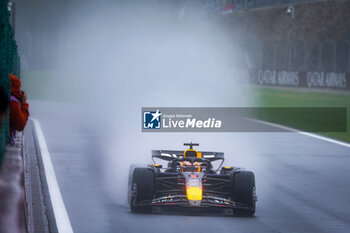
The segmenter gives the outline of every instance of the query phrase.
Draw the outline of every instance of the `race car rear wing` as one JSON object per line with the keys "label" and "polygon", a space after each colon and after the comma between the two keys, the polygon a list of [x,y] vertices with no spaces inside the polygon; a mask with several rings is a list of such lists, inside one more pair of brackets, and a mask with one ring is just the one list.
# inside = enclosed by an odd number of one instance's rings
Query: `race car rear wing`
{"label": "race car rear wing", "polygon": [[[184,157],[184,151],[174,150],[152,150],[152,159],[154,158],[158,158],[163,160],[170,161],[178,159],[183,159]],[[224,160],[224,153],[222,152],[206,152],[202,151],[201,154],[202,154],[202,158],[211,161]]]}

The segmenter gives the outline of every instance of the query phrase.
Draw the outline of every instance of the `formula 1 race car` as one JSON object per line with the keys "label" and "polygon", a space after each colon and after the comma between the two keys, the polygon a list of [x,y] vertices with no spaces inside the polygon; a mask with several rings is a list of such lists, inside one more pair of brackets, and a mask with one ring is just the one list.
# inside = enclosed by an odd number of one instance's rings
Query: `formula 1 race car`
{"label": "formula 1 race car", "polygon": [[[130,206],[132,212],[138,212],[151,211],[154,206],[177,206],[197,208],[203,207],[232,209],[235,215],[250,216],[254,215],[255,211],[255,204],[257,200],[254,173],[237,167],[222,167],[224,160],[224,153],[218,152],[200,152],[192,148],[200,144],[190,143],[186,143],[183,145],[191,147],[185,151],[165,150],[152,150],[152,159],[154,164],[146,166],[141,166],[131,165],[129,175],[129,193],[128,198]],[[154,158],[168,161],[168,165],[165,169],[160,165],[155,163]],[[215,161],[222,161],[218,168],[214,169],[212,163]]]}

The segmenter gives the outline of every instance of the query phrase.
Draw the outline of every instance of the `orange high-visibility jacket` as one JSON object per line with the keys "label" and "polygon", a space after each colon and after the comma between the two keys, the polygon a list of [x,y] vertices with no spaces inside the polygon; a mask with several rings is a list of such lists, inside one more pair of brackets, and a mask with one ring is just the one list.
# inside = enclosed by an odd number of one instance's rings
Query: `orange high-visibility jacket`
{"label": "orange high-visibility jacket", "polygon": [[21,83],[19,79],[15,76],[11,74],[10,73],[11,85],[11,100],[9,109],[10,113],[10,132],[12,132],[12,130],[22,131],[24,128],[28,119],[29,115],[29,104],[25,102],[23,104],[22,97],[22,93],[20,89],[21,85]]}

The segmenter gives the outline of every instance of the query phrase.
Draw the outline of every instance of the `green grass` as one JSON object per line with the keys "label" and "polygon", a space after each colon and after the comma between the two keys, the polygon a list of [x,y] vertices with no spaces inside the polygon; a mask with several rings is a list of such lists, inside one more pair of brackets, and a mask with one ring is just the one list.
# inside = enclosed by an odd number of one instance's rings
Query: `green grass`
{"label": "green grass", "polygon": [[[274,88],[258,87],[254,87],[255,98],[258,107],[327,107],[347,107],[347,113],[346,120],[347,124],[346,128],[346,132],[320,132],[319,134],[332,138],[337,139],[343,141],[350,142],[350,94],[344,94],[298,91],[276,89]],[[267,119],[265,116],[264,120],[276,123],[283,123],[284,120],[285,125],[300,129],[305,129],[305,125],[310,123],[309,122],[300,120],[299,122],[289,122],[276,114],[271,114]]]}

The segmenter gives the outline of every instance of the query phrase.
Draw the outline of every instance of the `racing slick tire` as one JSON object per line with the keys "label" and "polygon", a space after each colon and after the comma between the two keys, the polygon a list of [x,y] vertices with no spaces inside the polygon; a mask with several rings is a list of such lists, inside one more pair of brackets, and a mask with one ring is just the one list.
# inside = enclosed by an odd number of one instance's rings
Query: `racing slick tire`
{"label": "racing slick tire", "polygon": [[234,209],[233,211],[234,215],[243,216],[253,216],[255,213],[256,205],[255,182],[255,177],[253,172],[247,171],[241,171],[233,175],[233,200],[238,203],[240,203],[245,205],[250,208],[248,209]]}
{"label": "racing slick tire", "polygon": [[132,182],[131,187],[130,204],[130,208],[132,212],[147,212],[152,211],[152,206],[143,206],[138,204],[141,202],[147,200],[152,200],[154,195],[154,173],[151,169],[147,168],[135,168],[133,174]]}

